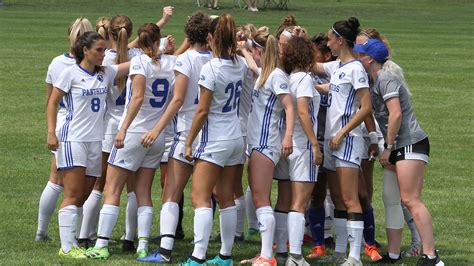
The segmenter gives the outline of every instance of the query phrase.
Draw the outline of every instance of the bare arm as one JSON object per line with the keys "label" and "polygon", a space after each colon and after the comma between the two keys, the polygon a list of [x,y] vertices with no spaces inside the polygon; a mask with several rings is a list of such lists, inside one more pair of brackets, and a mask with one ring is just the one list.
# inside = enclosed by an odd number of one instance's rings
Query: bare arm
{"label": "bare arm", "polygon": [[315,88],[319,93],[324,95],[328,95],[329,91],[329,83],[324,83],[326,84],[317,84],[316,83]]}
{"label": "bare arm", "polygon": [[117,72],[115,78],[120,78],[125,76],[128,75],[130,66],[130,62],[126,62],[117,65]]}
{"label": "bare arm", "polygon": [[46,107],[47,121],[47,144],[49,149],[53,151],[57,150],[58,146],[58,140],[55,132],[57,120],[57,110],[59,102],[65,94],[63,91],[57,88],[53,88]]}
{"label": "bare arm", "polygon": [[[394,144],[395,139],[399,131],[401,125],[402,117],[400,102],[398,97],[388,99],[385,103],[389,112],[388,123],[387,134],[385,137],[385,142],[387,145]],[[392,150],[390,149],[385,149],[380,157],[380,162],[383,166],[387,166],[391,165],[389,161],[390,154]]]}
{"label": "bare arm", "polygon": [[326,73],[323,66],[323,63],[315,63],[312,67],[311,72],[315,73],[317,75],[323,75],[323,74],[325,75]]}
{"label": "bare arm", "polygon": [[293,97],[289,94],[282,94],[278,95],[279,99],[283,106],[285,113],[286,125],[285,134],[282,143],[282,148],[281,146],[282,154],[283,156],[287,156],[292,153],[293,149],[293,139],[292,141],[293,135],[294,123],[295,119],[294,108],[292,98]]}
{"label": "bare arm", "polygon": [[[162,17],[158,22],[157,20],[156,24],[160,29],[161,30],[167,23],[173,14],[174,7],[170,6],[167,6],[163,8],[163,13]],[[128,44],[128,48],[139,48],[138,43],[138,37],[136,37],[133,41]]]}
{"label": "bare arm", "polygon": [[190,44],[188,38],[186,37],[183,41],[180,46],[174,53],[174,55],[178,56],[179,55],[183,53],[190,48]]}
{"label": "bare arm", "polygon": [[51,94],[52,94],[53,86],[52,84],[47,83],[46,86],[46,105],[47,107]]}
{"label": "bare arm", "polygon": [[313,127],[309,112],[309,103],[311,99],[308,97],[298,97],[297,100],[297,106],[298,116],[300,120],[301,125],[312,147],[312,151],[315,156],[315,160],[313,163],[320,165],[322,161],[322,156],[316,136],[313,130]]}

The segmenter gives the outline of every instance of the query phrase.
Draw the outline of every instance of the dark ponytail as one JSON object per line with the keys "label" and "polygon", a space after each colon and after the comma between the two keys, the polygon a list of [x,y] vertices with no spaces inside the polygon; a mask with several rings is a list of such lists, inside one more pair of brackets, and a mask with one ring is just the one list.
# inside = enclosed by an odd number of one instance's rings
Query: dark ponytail
{"label": "dark ponytail", "polygon": [[338,21],[334,23],[331,29],[338,37],[342,37],[350,47],[353,47],[356,40],[356,38],[360,31],[359,26],[360,28],[360,25],[359,20],[355,17],[351,17],[347,20],[344,20]]}

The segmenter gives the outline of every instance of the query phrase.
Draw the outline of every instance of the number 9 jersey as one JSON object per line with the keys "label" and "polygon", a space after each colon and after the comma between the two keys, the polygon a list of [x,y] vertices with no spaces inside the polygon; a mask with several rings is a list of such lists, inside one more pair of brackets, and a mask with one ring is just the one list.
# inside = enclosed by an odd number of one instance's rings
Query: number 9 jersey
{"label": "number 9 jersey", "polygon": [[122,124],[128,109],[128,106],[132,96],[132,81],[131,77],[135,75],[141,75],[146,78],[146,82],[143,102],[141,107],[135,118],[126,132],[146,132],[152,129],[161,117],[170,99],[171,92],[174,85],[175,75],[173,69],[176,61],[176,57],[171,55],[160,55],[157,65],[146,53],[132,58],[130,65],[129,77],[127,81],[126,103],[124,112],[118,128],[120,128]]}

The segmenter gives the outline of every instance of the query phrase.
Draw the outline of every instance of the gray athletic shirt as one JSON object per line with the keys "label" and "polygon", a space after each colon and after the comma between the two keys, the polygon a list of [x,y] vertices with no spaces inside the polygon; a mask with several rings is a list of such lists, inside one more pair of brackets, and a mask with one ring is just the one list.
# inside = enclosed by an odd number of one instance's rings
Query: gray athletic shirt
{"label": "gray athletic shirt", "polygon": [[379,124],[379,125],[384,137],[387,135],[388,121],[389,112],[384,102],[391,98],[398,97],[400,102],[402,117],[401,125],[394,144],[396,149],[416,143],[427,137],[426,133],[422,129],[416,119],[409,99],[409,95],[407,90],[399,78],[395,75],[383,69],[378,72],[377,78],[374,84],[370,89],[371,93],[374,116]]}

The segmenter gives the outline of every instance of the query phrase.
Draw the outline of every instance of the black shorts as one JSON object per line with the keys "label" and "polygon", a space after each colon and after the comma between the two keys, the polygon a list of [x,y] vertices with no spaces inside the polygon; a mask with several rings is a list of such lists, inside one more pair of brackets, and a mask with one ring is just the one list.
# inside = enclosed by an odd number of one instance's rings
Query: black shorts
{"label": "black shorts", "polygon": [[389,158],[389,162],[394,165],[399,161],[404,160],[420,160],[425,161],[427,164],[430,150],[430,146],[429,142],[428,137],[418,142],[392,151]]}

